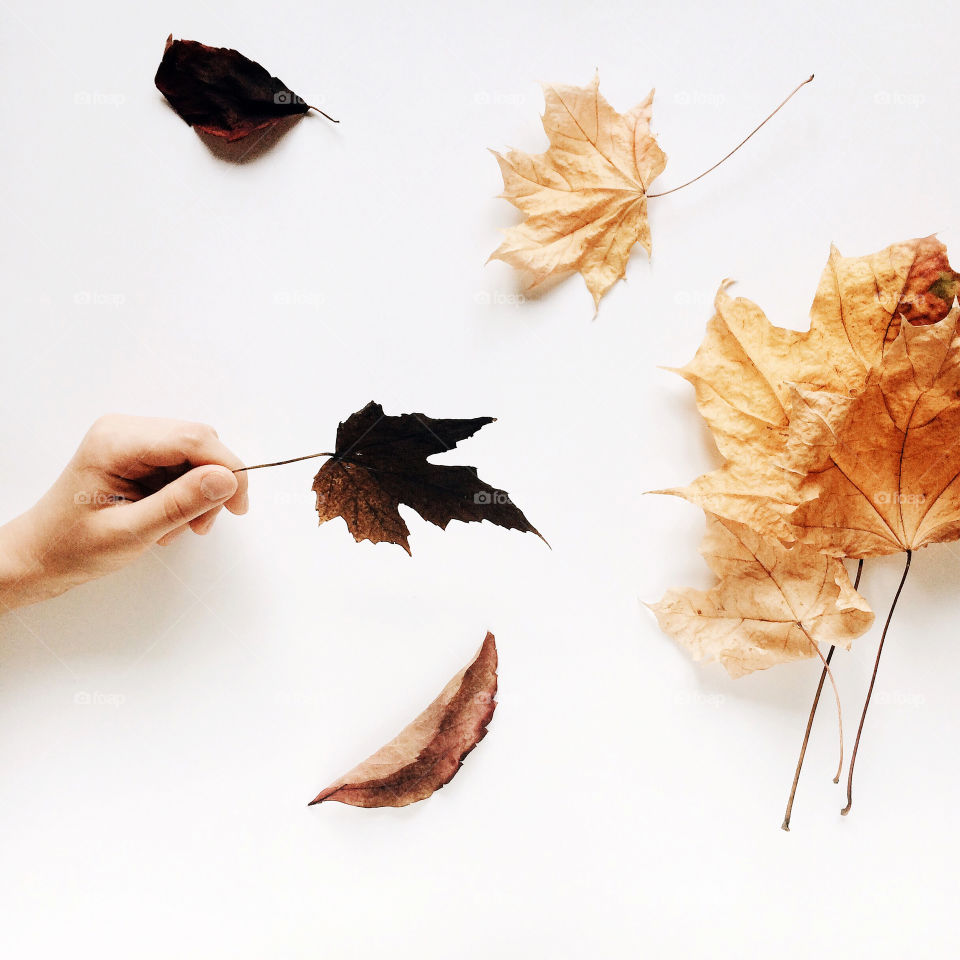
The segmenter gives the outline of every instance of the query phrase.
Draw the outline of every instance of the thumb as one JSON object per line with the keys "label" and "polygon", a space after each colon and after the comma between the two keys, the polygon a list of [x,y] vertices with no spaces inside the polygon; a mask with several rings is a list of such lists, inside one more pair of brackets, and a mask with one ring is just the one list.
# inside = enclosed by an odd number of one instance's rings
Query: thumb
{"label": "thumb", "polygon": [[154,542],[223,503],[237,491],[238,479],[233,472],[223,466],[201,466],[193,469],[165,486],[157,492],[137,502],[124,507],[125,521],[136,534],[145,541]]}

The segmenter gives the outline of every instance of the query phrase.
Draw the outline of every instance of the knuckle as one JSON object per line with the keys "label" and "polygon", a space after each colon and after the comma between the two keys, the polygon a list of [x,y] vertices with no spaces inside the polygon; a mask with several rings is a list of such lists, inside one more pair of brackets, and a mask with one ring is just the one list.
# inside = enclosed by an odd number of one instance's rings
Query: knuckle
{"label": "knuckle", "polygon": [[163,509],[165,519],[169,525],[177,527],[187,523],[192,519],[192,515],[189,504],[178,492],[170,491],[163,498]]}
{"label": "knuckle", "polygon": [[95,440],[99,440],[114,434],[120,419],[119,415],[113,414],[106,414],[97,418],[88,430],[87,437]]}
{"label": "knuckle", "polygon": [[211,440],[219,438],[216,432],[210,425],[199,423],[189,423],[185,425],[183,432],[183,440],[186,445],[192,449],[200,448]]}

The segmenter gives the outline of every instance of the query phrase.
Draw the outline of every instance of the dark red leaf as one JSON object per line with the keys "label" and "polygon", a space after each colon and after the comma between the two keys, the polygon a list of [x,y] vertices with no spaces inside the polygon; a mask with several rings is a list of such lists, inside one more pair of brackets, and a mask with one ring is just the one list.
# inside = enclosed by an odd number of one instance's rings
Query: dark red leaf
{"label": "dark red leaf", "polygon": [[231,141],[241,139],[256,130],[267,128],[288,117],[306,113],[310,106],[258,63],[229,48],[218,48],[187,40],[173,40],[172,35],[168,39],[154,82],[181,118],[198,130]]}

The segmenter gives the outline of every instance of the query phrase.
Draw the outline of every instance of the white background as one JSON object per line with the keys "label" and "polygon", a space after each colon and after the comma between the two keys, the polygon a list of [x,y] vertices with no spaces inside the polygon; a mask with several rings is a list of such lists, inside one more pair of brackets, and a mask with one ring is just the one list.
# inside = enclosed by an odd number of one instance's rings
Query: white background
{"label": "white background", "polygon": [[[832,701],[824,699],[789,835],[778,829],[818,668],[810,661],[731,682],[718,666],[697,666],[662,633],[642,604],[671,586],[711,582],[697,551],[703,519],[692,505],[642,491],[685,482],[718,462],[687,385],[657,365],[682,365],[695,351],[724,276],[779,324],[802,327],[831,241],[853,256],[931,232],[958,242],[957,14],[940,3],[799,4],[605,3],[129,3],[2,0],[2,288],[3,517],[27,508],[56,476],[91,421],[108,410],[210,421],[247,463],[330,449],[338,421],[374,398],[391,413],[500,418],[447,457],[507,490],[554,546],[486,524],[435,529],[409,513],[413,559],[396,546],[355,544],[340,521],[316,527],[309,462],[251,475],[251,514],[221,519],[208,539],[186,538],[117,575],[2,621],[0,637],[0,953],[9,957],[617,957],[621,956],[942,957],[956,951],[957,647],[959,549],[940,546],[918,554],[890,635],[861,751],[853,814],[841,819]],[[586,84],[597,67],[609,102],[624,111],[657,86],[653,126],[670,161],[657,189],[681,184],[719,158],[812,70],[818,77],[738,155],[693,188],[650,203],[654,262],[639,249],[597,316],[578,275],[538,301],[518,303],[513,270],[485,260],[517,213],[501,199],[498,167],[486,148],[544,149],[538,81]],[[426,802],[399,811],[305,806],[317,791],[395,734],[474,653],[489,627],[501,654],[500,704],[488,735],[453,782]],[[165,104],[152,79],[168,34],[241,49],[343,122],[336,128],[312,114],[250,163],[220,160]],[[835,663],[853,729],[878,636],[875,630]],[[902,560],[868,562],[862,590],[880,610],[890,600]]]}

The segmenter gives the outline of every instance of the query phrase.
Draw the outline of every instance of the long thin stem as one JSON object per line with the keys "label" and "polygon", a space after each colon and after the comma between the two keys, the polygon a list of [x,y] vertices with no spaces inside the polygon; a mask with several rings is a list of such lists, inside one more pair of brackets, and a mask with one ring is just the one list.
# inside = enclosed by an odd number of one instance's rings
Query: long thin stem
{"label": "long thin stem", "polygon": [[[782,826],[783,831],[789,831],[793,806],[812,727],[824,684],[836,646],[832,644],[826,656],[810,711],[789,797]],[[834,783],[839,783],[843,762],[842,719],[841,722],[841,733],[840,754],[837,772],[834,778]],[[863,559],[859,560],[853,587],[855,591],[859,586],[863,568]],[[834,691],[836,696],[836,687],[834,683]],[[831,672],[831,682],[833,677]]]}
{"label": "long thin stem", "polygon": [[317,107],[308,104],[308,108],[316,111],[329,120],[334,123],[339,123],[339,120],[333,118],[328,114],[324,111]]}
{"label": "long thin stem", "polygon": [[719,161],[698,176],[681,185],[662,192],[647,194],[647,199],[664,196],[678,191],[696,182],[717,168],[735,153],[750,139],[805,85],[815,79],[812,73],[811,76],[802,82],[752,131],[726,155]]}
{"label": "long thin stem", "polygon": [[269,463],[264,463],[235,469],[232,472],[236,473],[278,466],[315,458],[336,456],[334,453],[326,452],[322,452]]}
{"label": "long thin stem", "polygon": [[854,771],[857,754],[865,719],[872,695],[885,639],[893,614],[902,591],[911,565],[912,551],[906,550],[906,561],[901,579],[887,616],[881,636],[874,666],[849,766],[847,788],[847,804],[841,811],[841,815],[847,815],[852,807],[852,788]]}

